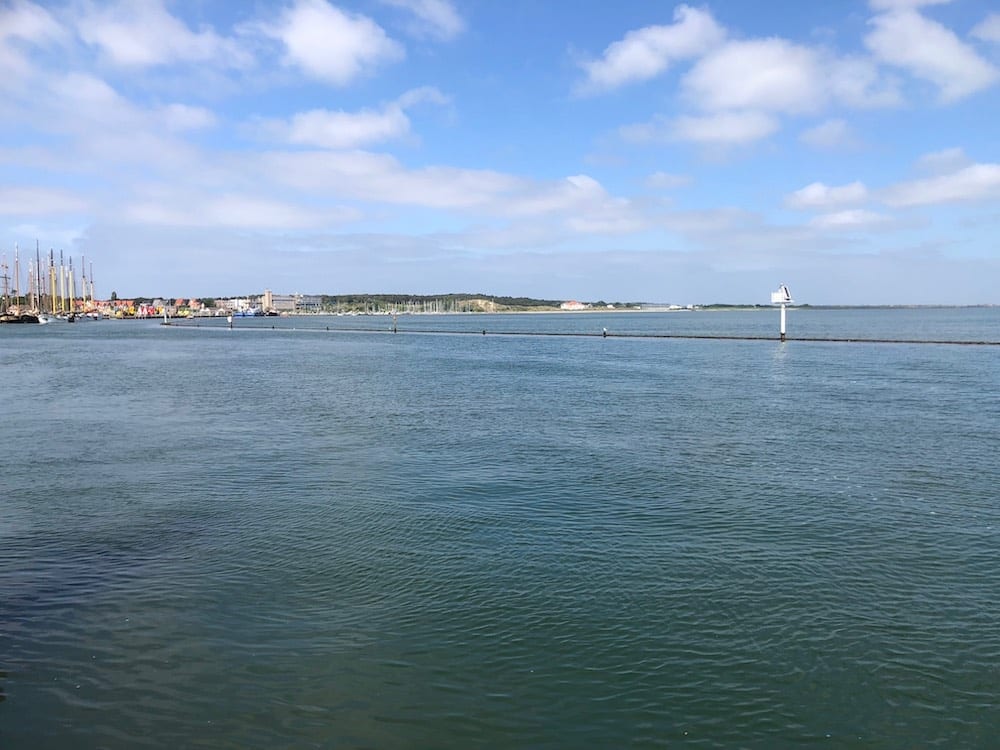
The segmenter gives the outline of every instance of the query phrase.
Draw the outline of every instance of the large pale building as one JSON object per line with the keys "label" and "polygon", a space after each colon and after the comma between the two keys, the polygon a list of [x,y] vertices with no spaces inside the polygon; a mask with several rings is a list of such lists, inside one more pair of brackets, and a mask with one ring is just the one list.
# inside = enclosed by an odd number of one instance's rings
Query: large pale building
{"label": "large pale building", "polygon": [[307,312],[320,312],[322,301],[321,295],[285,294],[276,294],[269,290],[265,290],[261,298],[263,311],[267,312],[271,311],[280,313]]}
{"label": "large pale building", "polygon": [[262,296],[262,307],[265,312],[294,312],[296,309],[296,295],[279,294],[275,294],[270,290],[266,290]]}

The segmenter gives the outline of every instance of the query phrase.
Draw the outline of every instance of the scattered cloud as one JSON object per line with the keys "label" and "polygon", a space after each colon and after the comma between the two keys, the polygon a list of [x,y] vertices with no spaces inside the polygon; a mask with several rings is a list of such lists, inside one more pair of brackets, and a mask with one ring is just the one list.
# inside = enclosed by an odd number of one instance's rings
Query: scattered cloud
{"label": "scattered cloud", "polygon": [[65,40],[67,34],[65,28],[44,8],[26,0],[16,0],[11,4],[0,10],[0,40],[5,41],[13,39],[38,45]]}
{"label": "scattered cloud", "polygon": [[63,43],[70,37],[67,31],[47,10],[25,0],[21,0],[6,7],[0,7],[0,70],[3,74],[0,78],[0,90],[8,89],[12,90],[25,85],[31,76],[32,68],[25,47],[46,47]]}
{"label": "scattered cloud", "polygon": [[673,62],[696,57],[720,43],[725,37],[725,30],[717,24],[709,12],[681,4],[674,12],[674,24],[651,26],[628,32],[624,38],[609,45],[601,58],[581,63],[587,79],[578,87],[578,93],[595,93],[614,89],[627,84],[651,79],[666,71]]}
{"label": "scattered cloud", "polygon": [[829,209],[849,205],[854,205],[864,202],[868,197],[868,191],[864,184],[858,181],[846,185],[833,187],[817,182],[813,183],[787,196],[784,203],[789,207],[796,209]]}
{"label": "scattered cloud", "polygon": [[923,172],[937,175],[953,173],[973,164],[961,148],[955,147],[926,154],[920,157],[916,166]]}
{"label": "scattered cloud", "polygon": [[780,128],[776,118],[760,112],[724,112],[717,114],[668,118],[658,115],[648,122],[624,126],[619,129],[619,135],[627,142],[638,144],[650,143],[689,142],[709,146],[732,146],[748,144],[773,134]]}
{"label": "scattered cloud", "polygon": [[276,24],[258,27],[264,34],[280,41],[284,46],[286,63],[297,67],[313,78],[338,86],[346,85],[380,64],[399,61],[405,54],[403,48],[386,34],[382,27],[367,17],[349,13],[329,4],[326,0],[297,0],[295,4],[284,12]]}
{"label": "scattered cloud", "polygon": [[948,4],[953,0],[870,0],[869,4],[872,9],[879,11],[888,11],[906,9],[913,9],[928,6]]}
{"label": "scattered cloud", "polygon": [[416,20],[413,26],[413,32],[419,36],[428,36],[435,39],[448,40],[455,38],[465,30],[465,24],[462,18],[449,0],[381,0],[385,4],[406,10],[412,13]]}
{"label": "scattered cloud", "polygon": [[725,112],[718,114],[702,116],[682,116],[672,121],[671,134],[674,139],[706,145],[726,146],[747,144],[769,136],[778,131],[780,125],[776,119],[764,113],[752,111],[748,112]]}
{"label": "scattered cloud", "polygon": [[205,129],[213,126],[217,123],[216,115],[205,108],[176,103],[165,106],[161,110],[162,121],[169,131],[187,131]]}
{"label": "scattered cloud", "polygon": [[149,225],[254,229],[298,229],[322,227],[357,218],[357,211],[343,208],[310,208],[298,202],[288,202],[245,194],[225,194],[221,195],[174,195],[170,201],[161,196],[152,201],[137,201],[124,206],[122,218],[130,222]]}
{"label": "scattered cloud", "polygon": [[819,215],[810,220],[810,226],[824,230],[848,230],[871,229],[888,223],[892,220],[887,215],[863,209],[853,209]]}
{"label": "scattered cloud", "polygon": [[836,101],[849,107],[861,109],[885,108],[900,106],[904,101],[896,78],[885,76],[872,60],[856,56],[848,56],[827,61],[825,65],[830,96]]}
{"label": "scattered cloud", "polygon": [[1000,13],[991,13],[982,22],[972,29],[971,35],[984,41],[1000,43]]}
{"label": "scattered cloud", "polygon": [[211,62],[224,67],[244,67],[250,63],[252,57],[234,41],[221,37],[211,30],[192,31],[165,9],[161,0],[147,0],[143,2],[116,2],[109,4],[85,4],[77,22],[77,31],[84,42],[99,49],[113,63],[120,66],[143,67],[181,63]]}
{"label": "scattered cloud", "polygon": [[0,215],[31,215],[31,216],[80,212],[88,207],[86,201],[66,190],[23,186],[10,188],[0,188]]}
{"label": "scattered cloud", "polygon": [[260,128],[263,133],[295,145],[335,149],[350,149],[359,148],[404,137],[410,133],[411,124],[405,109],[427,102],[438,104],[448,103],[448,99],[435,88],[423,87],[405,93],[395,101],[385,105],[379,109],[366,109],[355,112],[336,110],[316,109],[295,114],[289,121],[265,121]]}
{"label": "scattered cloud", "polygon": [[315,110],[296,114],[289,123],[288,140],[294,144],[337,149],[354,148],[400,137],[410,130],[410,121],[398,105],[392,104],[379,111],[367,110],[351,113],[341,111]]}
{"label": "scattered cloud", "polygon": [[1000,199],[1000,164],[985,163],[971,165],[948,174],[900,183],[884,191],[883,198],[888,205],[896,207],[906,207]]}
{"label": "scattered cloud", "polygon": [[451,99],[435,87],[429,86],[424,86],[409,90],[398,98],[397,103],[401,108],[409,108],[426,103],[441,105],[449,104]]}
{"label": "scattered cloud", "polygon": [[817,111],[824,103],[823,71],[819,57],[812,49],[777,38],[730,42],[701,58],[683,79],[683,86],[690,102],[699,109],[713,111],[751,110],[772,112],[799,113]]}
{"label": "scattered cloud", "polygon": [[1000,71],[965,44],[948,28],[909,9],[904,8],[875,16],[870,22],[873,29],[864,40],[867,47],[880,61],[906,71],[937,86],[943,103],[952,102],[992,86],[1000,77]]}
{"label": "scattered cloud", "polygon": [[826,149],[851,148],[857,146],[857,139],[853,131],[846,121],[842,119],[830,119],[802,132],[799,137],[800,141],[815,148]]}
{"label": "scattered cloud", "polygon": [[263,154],[253,166],[260,176],[300,191],[321,191],[327,195],[386,204],[419,206],[427,208],[465,210],[495,205],[502,199],[506,200],[530,186],[530,181],[500,172],[436,166],[409,170],[392,155],[353,150],[348,151],[280,151]]}

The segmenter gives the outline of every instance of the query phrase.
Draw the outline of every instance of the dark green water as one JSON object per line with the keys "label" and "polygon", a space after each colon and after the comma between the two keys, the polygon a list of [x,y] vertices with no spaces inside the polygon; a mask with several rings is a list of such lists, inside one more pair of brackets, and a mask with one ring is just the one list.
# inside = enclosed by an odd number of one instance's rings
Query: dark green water
{"label": "dark green water", "polygon": [[[4,453],[0,473],[0,748],[62,748],[854,747],[991,747],[1000,731],[1000,347],[844,344],[325,332],[343,319],[281,320],[271,329],[177,328],[130,321],[0,329]],[[933,339],[943,329],[996,340],[998,311],[912,311],[887,321],[885,311],[791,315],[789,324],[835,334],[844,326]],[[772,328],[777,315],[714,312],[715,318],[670,316],[470,318],[525,331],[627,325],[646,332],[693,324],[723,333]],[[402,324],[461,328],[469,318],[409,319]]]}

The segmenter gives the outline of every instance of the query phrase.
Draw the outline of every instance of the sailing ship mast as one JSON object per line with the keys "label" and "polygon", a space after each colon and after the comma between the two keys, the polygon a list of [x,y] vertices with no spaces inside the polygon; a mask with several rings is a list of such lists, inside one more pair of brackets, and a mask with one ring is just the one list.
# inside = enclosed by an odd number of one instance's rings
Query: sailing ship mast
{"label": "sailing ship mast", "polygon": [[6,314],[8,307],[9,278],[7,274],[7,266],[5,257],[0,257],[0,276],[2,276],[2,290],[0,290],[1,297],[0,298],[0,313]]}
{"label": "sailing ship mast", "polygon": [[72,315],[75,311],[75,277],[72,264],[72,258],[71,255],[69,259],[68,272],[68,312]]}
{"label": "sailing ship mast", "polygon": [[18,244],[15,241],[14,270],[14,282],[13,287],[15,304],[17,312],[21,312],[19,279],[20,275],[19,256]]}
{"label": "sailing ship mast", "polygon": [[43,294],[41,285],[42,281],[39,244],[36,238],[36,260],[35,264],[36,282],[36,310],[41,312]]}
{"label": "sailing ship mast", "polygon": [[49,273],[50,287],[50,294],[51,312],[54,316],[57,312],[56,303],[56,295],[57,290],[56,283],[56,271],[54,263],[54,254],[52,249],[50,247]]}
{"label": "sailing ship mast", "polygon": [[58,274],[59,278],[59,312],[64,313],[65,311],[66,295],[66,270],[64,260],[63,251],[60,249],[60,261]]}

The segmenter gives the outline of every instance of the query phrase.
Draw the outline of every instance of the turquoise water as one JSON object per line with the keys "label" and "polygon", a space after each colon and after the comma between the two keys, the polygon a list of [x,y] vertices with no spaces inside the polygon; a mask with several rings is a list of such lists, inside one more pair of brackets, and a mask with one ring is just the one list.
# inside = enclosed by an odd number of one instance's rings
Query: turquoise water
{"label": "turquoise water", "polygon": [[[393,337],[388,319],[283,319],[186,328],[131,321],[0,328],[4,450],[0,503],[0,748],[273,747],[465,748],[470,747],[990,747],[1000,731],[1000,543],[1000,346],[408,334],[411,330],[632,332],[774,333],[777,314],[771,312],[405,317]],[[880,336],[998,340],[1000,310],[792,311],[789,333],[880,331]],[[325,330],[326,326],[383,327],[379,332]]]}

